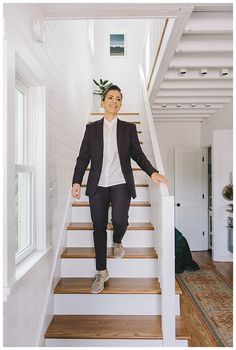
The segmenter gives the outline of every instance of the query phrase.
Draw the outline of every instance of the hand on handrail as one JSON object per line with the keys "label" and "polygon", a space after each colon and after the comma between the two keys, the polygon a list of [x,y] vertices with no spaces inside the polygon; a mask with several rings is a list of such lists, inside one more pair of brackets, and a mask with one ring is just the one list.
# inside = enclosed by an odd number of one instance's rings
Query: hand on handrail
{"label": "hand on handrail", "polygon": [[169,183],[167,178],[163,175],[160,174],[156,172],[153,172],[151,176],[152,180],[159,185],[161,183],[165,184],[168,188]]}

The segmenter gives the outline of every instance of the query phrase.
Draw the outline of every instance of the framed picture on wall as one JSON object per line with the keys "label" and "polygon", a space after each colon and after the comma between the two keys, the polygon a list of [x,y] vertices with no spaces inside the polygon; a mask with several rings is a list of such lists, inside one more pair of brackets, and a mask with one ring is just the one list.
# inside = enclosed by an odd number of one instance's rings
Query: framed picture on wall
{"label": "framed picture on wall", "polygon": [[113,33],[115,34],[110,34],[110,56],[113,57],[124,57],[126,53],[126,47],[125,38],[125,34]]}

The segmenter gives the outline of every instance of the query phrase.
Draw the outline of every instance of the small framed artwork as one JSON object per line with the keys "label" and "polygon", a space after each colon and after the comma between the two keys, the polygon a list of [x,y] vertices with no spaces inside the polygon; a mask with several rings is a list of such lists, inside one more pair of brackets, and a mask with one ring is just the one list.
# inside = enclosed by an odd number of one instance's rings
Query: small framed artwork
{"label": "small framed artwork", "polygon": [[120,34],[116,33],[114,34],[110,34],[110,56],[113,57],[120,57],[125,56],[126,49],[125,40],[125,34]]}

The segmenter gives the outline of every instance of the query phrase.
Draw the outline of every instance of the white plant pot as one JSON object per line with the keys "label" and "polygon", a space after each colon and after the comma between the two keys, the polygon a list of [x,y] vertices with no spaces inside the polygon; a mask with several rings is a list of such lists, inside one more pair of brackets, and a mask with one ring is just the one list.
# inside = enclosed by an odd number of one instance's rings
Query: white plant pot
{"label": "white plant pot", "polygon": [[94,112],[103,112],[104,110],[102,106],[101,105],[101,96],[99,95],[94,94],[93,97],[93,106]]}

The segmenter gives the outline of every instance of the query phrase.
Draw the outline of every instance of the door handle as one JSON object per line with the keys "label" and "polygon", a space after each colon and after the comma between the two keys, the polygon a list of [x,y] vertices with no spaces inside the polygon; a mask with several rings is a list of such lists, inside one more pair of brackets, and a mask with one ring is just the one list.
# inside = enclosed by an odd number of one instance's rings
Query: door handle
{"label": "door handle", "polygon": [[179,203],[177,203],[178,208],[181,204]]}

